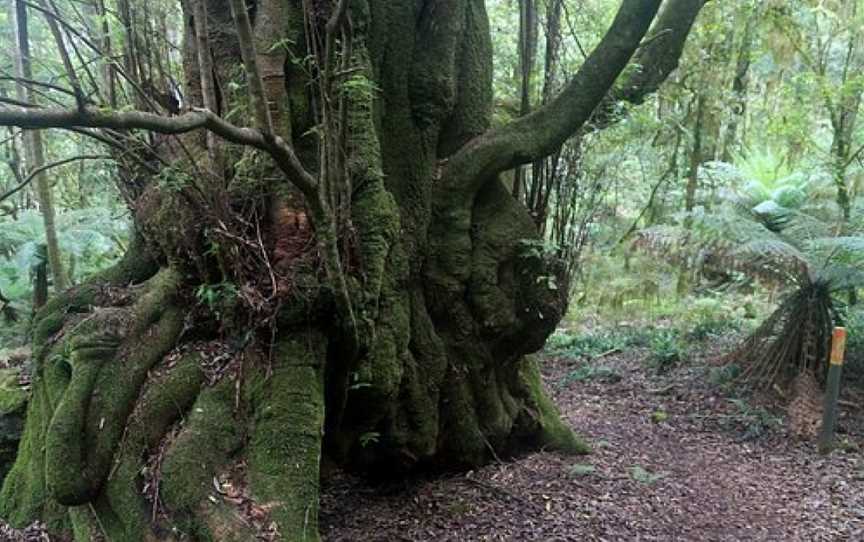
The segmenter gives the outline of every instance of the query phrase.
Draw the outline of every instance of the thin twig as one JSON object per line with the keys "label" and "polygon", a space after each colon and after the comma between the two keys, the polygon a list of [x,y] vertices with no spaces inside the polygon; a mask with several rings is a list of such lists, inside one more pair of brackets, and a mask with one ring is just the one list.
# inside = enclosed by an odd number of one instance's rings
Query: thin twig
{"label": "thin twig", "polygon": [[63,93],[70,96],[75,97],[75,93],[71,90],[54,84],[30,79],[21,78],[13,76],[0,76],[0,81],[11,81],[23,84],[29,86],[40,86],[52,90]]}
{"label": "thin twig", "polygon": [[112,156],[102,155],[81,155],[46,164],[37,168],[30,172],[26,178],[17,185],[5,193],[0,198],[0,202],[4,201],[18,192],[27,186],[41,173],[45,171],[74,161],[83,160],[112,159]]}
{"label": "thin twig", "polygon": [[[86,102],[81,85],[67,50],[64,39],[57,21],[60,17],[55,6],[51,0],[47,0],[51,3],[53,10],[49,10],[46,0],[36,0],[43,9],[43,14],[54,38],[55,42],[74,92],[77,105],[80,110],[84,108]],[[51,12],[49,17],[49,11]]]}
{"label": "thin twig", "polygon": [[94,128],[109,128],[119,130],[141,129],[160,133],[177,135],[200,129],[208,129],[232,143],[247,145],[267,152],[300,190],[311,200],[315,199],[317,181],[303,166],[291,147],[280,136],[266,135],[260,131],[231,124],[208,110],[194,109],[179,116],[169,117],[141,111],[111,112],[86,107],[82,110],[67,110],[56,108],[23,108],[0,108],[0,125],[11,125],[30,129],[83,127]]}

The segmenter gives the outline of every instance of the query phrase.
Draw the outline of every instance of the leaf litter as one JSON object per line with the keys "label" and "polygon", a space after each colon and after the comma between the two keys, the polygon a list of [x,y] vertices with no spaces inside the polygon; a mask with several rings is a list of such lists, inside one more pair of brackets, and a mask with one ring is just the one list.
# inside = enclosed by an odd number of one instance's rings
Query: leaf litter
{"label": "leaf litter", "polygon": [[548,356],[543,363],[544,383],[569,424],[593,443],[592,455],[570,457],[544,451],[488,465],[464,475],[426,476],[394,484],[374,485],[339,471],[322,481],[321,533],[327,542],[390,541],[819,541],[864,540],[864,463],[859,446],[864,442],[864,420],[852,401],[842,402],[837,451],[828,456],[817,455],[814,444],[793,438],[783,421],[783,409],[776,396],[738,397],[711,381],[711,369],[702,359],[680,365],[661,375],[646,362],[647,352],[637,349],[605,356],[602,364],[621,379],[567,379],[580,360]]}

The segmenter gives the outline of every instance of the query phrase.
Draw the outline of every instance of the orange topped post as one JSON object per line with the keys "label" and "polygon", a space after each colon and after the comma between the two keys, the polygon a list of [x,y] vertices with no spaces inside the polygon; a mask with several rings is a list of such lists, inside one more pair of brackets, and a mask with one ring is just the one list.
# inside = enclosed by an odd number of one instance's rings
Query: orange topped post
{"label": "orange topped post", "polygon": [[841,375],[845,354],[845,347],[847,334],[845,327],[834,327],[832,338],[828,375],[826,383],[822,428],[819,438],[819,452],[823,454],[829,453],[833,447],[834,434],[837,410],[837,403],[839,396]]}

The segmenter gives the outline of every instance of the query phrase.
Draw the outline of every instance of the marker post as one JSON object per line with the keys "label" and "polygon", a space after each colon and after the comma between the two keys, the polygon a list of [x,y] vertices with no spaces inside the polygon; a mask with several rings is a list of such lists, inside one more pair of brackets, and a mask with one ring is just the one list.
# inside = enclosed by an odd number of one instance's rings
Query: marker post
{"label": "marker post", "polygon": [[846,332],[845,327],[835,327],[832,336],[831,350],[824,402],[822,427],[818,444],[819,454],[829,454],[833,448],[835,427],[842,369],[845,354]]}

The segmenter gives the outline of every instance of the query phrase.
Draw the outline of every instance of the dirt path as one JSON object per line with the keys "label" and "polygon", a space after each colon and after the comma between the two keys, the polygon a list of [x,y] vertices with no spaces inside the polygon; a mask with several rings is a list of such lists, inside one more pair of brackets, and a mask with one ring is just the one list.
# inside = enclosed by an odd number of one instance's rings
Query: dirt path
{"label": "dirt path", "polygon": [[794,442],[771,411],[730,400],[707,381],[707,368],[684,367],[661,377],[643,363],[644,353],[631,352],[593,362],[608,367],[607,376],[565,384],[566,378],[582,361],[569,359],[549,359],[544,366],[545,381],[568,422],[592,440],[596,452],[586,457],[566,457],[544,452],[479,469],[466,475],[413,481],[398,487],[371,487],[351,477],[338,477],[326,483],[322,505],[322,527],[327,541],[626,541],[864,541],[864,463],[855,443],[864,442],[860,411],[849,413],[840,421],[847,449],[825,458],[814,453],[811,445]]}

